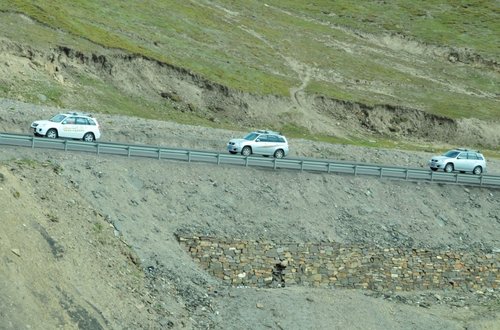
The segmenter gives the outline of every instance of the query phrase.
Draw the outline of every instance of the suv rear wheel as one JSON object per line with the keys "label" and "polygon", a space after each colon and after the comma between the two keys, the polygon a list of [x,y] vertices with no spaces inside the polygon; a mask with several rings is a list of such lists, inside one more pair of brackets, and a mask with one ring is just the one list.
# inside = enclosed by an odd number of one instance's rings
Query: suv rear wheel
{"label": "suv rear wheel", "polygon": [[482,168],[481,166],[477,166],[473,169],[473,173],[476,175],[478,175],[482,174]]}
{"label": "suv rear wheel", "polygon": [[275,158],[279,158],[280,159],[284,157],[284,151],[281,149],[279,149],[275,151],[274,156]]}
{"label": "suv rear wheel", "polygon": [[83,139],[84,141],[89,142],[93,142],[95,139],[94,134],[90,132],[88,132],[84,134]]}

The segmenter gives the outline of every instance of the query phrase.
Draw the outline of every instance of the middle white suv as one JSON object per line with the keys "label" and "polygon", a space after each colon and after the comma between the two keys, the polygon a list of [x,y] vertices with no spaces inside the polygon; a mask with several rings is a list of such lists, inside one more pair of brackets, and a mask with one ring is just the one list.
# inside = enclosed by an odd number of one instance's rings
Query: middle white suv
{"label": "middle white suv", "polygon": [[31,125],[34,134],[38,136],[44,136],[50,138],[54,138],[61,137],[66,138],[81,139],[88,142],[92,142],[100,138],[101,134],[97,120],[88,114],[73,112],[65,113],[58,114],[47,120],[34,121]]}
{"label": "middle white suv", "polygon": [[249,156],[252,154],[256,154],[268,156],[273,156],[276,158],[282,158],[288,155],[289,151],[288,143],[286,138],[278,132],[265,130],[258,130],[247,134],[244,138],[234,139],[230,140],[227,145],[227,150],[233,154],[240,153],[244,156]]}

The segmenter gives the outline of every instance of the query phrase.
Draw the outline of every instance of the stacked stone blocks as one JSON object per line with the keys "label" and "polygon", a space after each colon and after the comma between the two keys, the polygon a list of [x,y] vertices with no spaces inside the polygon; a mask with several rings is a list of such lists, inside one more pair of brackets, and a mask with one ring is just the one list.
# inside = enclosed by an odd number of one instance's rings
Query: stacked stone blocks
{"label": "stacked stone blocks", "polygon": [[230,240],[220,240],[210,237],[195,236],[177,238],[199,265],[212,275],[230,285],[260,287],[277,287],[287,285],[300,285],[321,287],[357,288],[381,291],[387,290],[401,291],[450,288],[464,290],[500,289],[500,253],[484,251],[443,251],[415,248],[380,248],[361,245],[345,245],[337,243],[288,243]]}

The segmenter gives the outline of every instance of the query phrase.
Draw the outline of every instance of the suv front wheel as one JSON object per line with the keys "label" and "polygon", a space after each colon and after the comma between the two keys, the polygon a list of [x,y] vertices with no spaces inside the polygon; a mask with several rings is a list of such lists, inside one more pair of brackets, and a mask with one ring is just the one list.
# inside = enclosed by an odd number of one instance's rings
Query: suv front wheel
{"label": "suv front wheel", "polygon": [[58,134],[56,129],[52,128],[47,131],[46,136],[48,138],[54,139],[58,137]]}
{"label": "suv front wheel", "polygon": [[247,146],[246,146],[242,149],[241,154],[244,156],[250,156],[252,153],[251,147]]}
{"label": "suv front wheel", "polygon": [[452,163],[449,163],[444,167],[444,171],[448,173],[452,172],[454,169],[454,167]]}

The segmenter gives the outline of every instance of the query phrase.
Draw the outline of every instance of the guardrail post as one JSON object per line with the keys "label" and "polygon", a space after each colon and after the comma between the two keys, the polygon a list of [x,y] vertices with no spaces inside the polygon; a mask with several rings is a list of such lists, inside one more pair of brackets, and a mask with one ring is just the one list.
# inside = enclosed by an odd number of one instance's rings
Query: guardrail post
{"label": "guardrail post", "polygon": [[301,173],[303,170],[304,161],[302,161],[300,162],[301,166]]}
{"label": "guardrail post", "polygon": [[161,148],[159,148],[158,151],[158,160],[161,160]]}
{"label": "guardrail post", "polygon": [[405,169],[405,178],[406,182],[408,179],[409,173],[408,169]]}
{"label": "guardrail post", "polygon": [[383,176],[383,169],[384,168],[380,167],[380,177],[382,180]]}
{"label": "guardrail post", "polygon": [[248,167],[248,157],[249,156],[245,157],[245,167]]}
{"label": "guardrail post", "polygon": [[35,146],[35,138],[33,137],[31,137],[32,145],[31,146],[33,150]]}
{"label": "guardrail post", "polygon": [[484,185],[483,184],[483,175],[481,175],[480,178],[480,186]]}
{"label": "guardrail post", "polygon": [[277,169],[277,165],[275,164],[277,164],[276,160],[278,159],[274,158],[273,163],[273,169],[276,170]]}
{"label": "guardrail post", "polygon": [[456,174],[455,183],[457,183],[458,185],[459,179],[458,181],[459,174]]}
{"label": "guardrail post", "polygon": [[131,147],[129,146],[127,146],[127,157],[129,157],[130,159],[131,153]]}
{"label": "guardrail post", "polygon": [[189,150],[187,154],[188,154],[188,162],[191,162],[191,153]]}
{"label": "guardrail post", "polygon": [[220,163],[220,153],[218,153],[217,156],[217,165],[221,164]]}
{"label": "guardrail post", "polygon": [[431,171],[430,174],[431,174],[430,176],[430,180],[432,183],[433,179],[433,173],[435,172]]}
{"label": "guardrail post", "polygon": [[330,173],[331,171],[331,163],[327,163],[327,173]]}
{"label": "guardrail post", "polygon": [[358,175],[357,174],[357,165],[355,165],[353,166],[354,172],[354,176]]}
{"label": "guardrail post", "polygon": [[100,145],[98,142],[96,146],[97,148],[97,154],[99,157],[100,151]]}
{"label": "guardrail post", "polygon": [[67,151],[67,141],[69,140],[64,140],[64,151]]}

